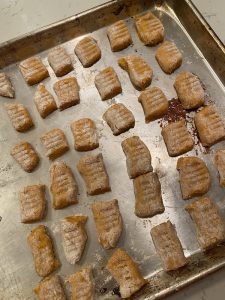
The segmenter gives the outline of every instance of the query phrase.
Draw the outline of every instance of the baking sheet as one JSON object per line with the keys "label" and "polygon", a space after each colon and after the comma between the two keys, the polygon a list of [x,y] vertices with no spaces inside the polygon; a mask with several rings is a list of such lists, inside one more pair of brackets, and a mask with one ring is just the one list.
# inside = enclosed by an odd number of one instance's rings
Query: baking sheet
{"label": "baking sheet", "polygon": [[[0,246],[0,299],[9,300],[35,299],[32,289],[40,280],[35,271],[31,254],[26,242],[26,237],[30,230],[40,223],[47,226],[55,244],[56,252],[62,264],[58,273],[63,279],[86,264],[91,264],[94,268],[94,275],[96,283],[96,299],[117,299],[118,287],[104,267],[113,250],[103,250],[97,240],[90,205],[94,200],[103,200],[118,199],[124,222],[124,230],[118,246],[126,249],[138,263],[143,274],[151,282],[131,299],[156,299],[174,291],[225,265],[225,246],[218,247],[205,254],[200,253],[193,224],[183,207],[192,200],[182,201],[176,168],[177,158],[169,157],[160,132],[165,122],[161,120],[145,124],[143,110],[137,99],[140,93],[134,89],[126,73],[117,64],[117,58],[132,53],[140,54],[152,67],[154,72],[152,86],[159,86],[170,100],[176,96],[173,83],[176,76],[180,71],[189,70],[200,77],[206,89],[206,102],[215,104],[225,122],[225,89],[221,82],[225,80],[223,66],[213,63],[213,54],[209,55],[196,38],[197,47],[191,37],[196,37],[196,28],[206,36],[205,44],[216,48],[214,55],[223,54],[224,48],[198,18],[198,14],[189,1],[162,1],[155,3],[150,1],[136,0],[134,1],[114,1],[11,42],[3,44],[0,48],[1,59],[0,64],[11,77],[16,93],[16,100],[0,98],[0,149],[1,153],[0,168]],[[51,77],[43,82],[54,95],[52,87],[57,80],[47,61],[48,48],[62,43],[72,57],[76,69],[64,77],[75,75],[80,85],[80,104],[61,112],[57,110],[44,120],[40,117],[32,100],[37,86],[28,87],[18,69],[18,61],[38,52],[48,68]],[[158,173],[162,187],[165,212],[150,219],[139,219],[134,214],[134,197],[132,181],[128,178],[125,159],[121,146],[121,141],[132,135],[139,135],[150,149],[154,171]],[[73,149],[73,138],[70,129],[70,122],[83,117],[90,117],[96,122],[100,139],[100,147],[87,154],[94,154],[102,152],[110,180],[112,192],[97,196],[86,196],[84,183],[77,170],[76,165],[80,157],[86,154],[77,152]],[[60,210],[51,209],[50,184],[48,170],[51,162],[46,158],[39,138],[42,133],[56,127],[64,130],[71,149],[57,160],[64,160],[72,169],[78,182],[80,193],[79,204]],[[163,21],[166,32],[166,38],[175,42],[183,54],[183,64],[173,75],[166,75],[159,67],[154,57],[156,47],[145,47],[140,41],[136,33],[132,16],[150,9]],[[150,237],[150,228],[169,219],[175,225],[186,255],[190,258],[190,265],[183,269],[169,274],[164,273]],[[84,253],[80,262],[73,267],[65,259],[61,243],[59,228],[59,219],[72,214],[84,214],[89,216],[87,224],[88,240]],[[18,197],[18,193],[24,185],[45,183],[48,203],[47,217],[42,221],[35,224],[21,224]],[[213,165],[213,157],[216,149],[224,149],[224,141],[212,147],[209,151],[201,147],[197,139],[192,120],[194,112],[187,114],[188,127],[196,142],[194,149],[186,155],[197,155],[207,163],[212,179],[212,187],[207,194],[219,205],[225,218],[224,190],[219,187],[217,172]],[[136,121],[135,128],[116,137],[102,119],[102,115],[111,104],[120,102],[124,104],[134,113]],[[38,167],[32,174],[25,174],[9,155],[11,146],[21,140],[30,141],[42,158]],[[108,101],[102,101],[94,85],[94,78],[98,71],[108,66],[114,66],[122,85],[123,93]],[[18,133],[12,127],[2,104],[16,101],[20,102],[27,106],[36,126],[27,133]],[[119,19],[126,19],[134,44],[126,49],[116,53],[112,53],[106,34],[106,26]],[[74,47],[80,39],[90,34],[97,40],[102,52],[102,59],[91,67],[84,69],[74,54]],[[189,15],[196,26],[190,31],[190,21],[184,19]],[[187,12],[181,23],[179,19],[183,11]],[[221,61],[225,57],[217,57]]]}

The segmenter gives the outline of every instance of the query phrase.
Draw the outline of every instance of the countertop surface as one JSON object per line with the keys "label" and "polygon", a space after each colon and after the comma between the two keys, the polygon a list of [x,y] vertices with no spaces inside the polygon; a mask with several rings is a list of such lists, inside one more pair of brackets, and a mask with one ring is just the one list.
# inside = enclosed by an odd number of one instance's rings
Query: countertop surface
{"label": "countertop surface", "polygon": [[[0,0],[0,43],[11,39],[17,37],[17,36],[63,19],[87,9],[105,2],[104,0],[87,0],[83,1],[79,0],[26,0]],[[177,293],[167,298],[169,300],[213,300],[225,300],[225,269],[223,269],[202,280],[197,282]],[[221,0],[192,0],[206,19],[223,43],[225,43],[225,19],[224,15],[225,9],[225,1]]]}

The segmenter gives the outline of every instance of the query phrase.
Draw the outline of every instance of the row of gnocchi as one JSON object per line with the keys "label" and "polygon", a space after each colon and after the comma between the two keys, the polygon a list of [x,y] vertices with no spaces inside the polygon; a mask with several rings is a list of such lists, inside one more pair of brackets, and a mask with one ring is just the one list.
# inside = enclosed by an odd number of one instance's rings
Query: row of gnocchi
{"label": "row of gnocchi", "polygon": [[[194,119],[198,134],[203,145],[208,147],[225,138],[225,132],[224,125],[218,113],[212,105],[203,108],[201,111],[197,112]],[[196,76],[188,72],[183,72],[177,76],[176,80],[174,85],[177,91],[179,98],[184,109],[190,109],[197,108],[204,104],[204,93],[199,80]],[[171,123],[163,129],[162,134],[170,156],[176,156],[191,150],[195,144],[188,132],[184,121]],[[167,113],[168,107],[168,101],[161,89],[154,87],[145,90],[140,94],[139,99],[143,107],[146,123],[162,117]],[[115,136],[134,127],[135,123],[133,114],[122,104],[115,104],[110,107],[103,116],[111,128]],[[77,87],[77,83],[75,78],[71,77],[58,81],[55,85],[55,89],[60,99],[60,108],[64,109],[79,102],[79,91]],[[16,130],[23,132],[29,129],[33,126],[33,122],[27,109],[21,104],[15,103],[6,105],[9,116]],[[41,116],[45,117],[57,108],[53,97],[46,89],[43,84],[40,84],[34,98],[36,104]],[[107,69],[112,85],[107,80],[107,74],[103,75],[99,80],[99,91],[103,98],[113,97],[113,93],[118,93],[119,88],[121,92],[121,86],[116,74],[112,74],[114,72],[110,66]],[[101,84],[104,80],[105,84]]]}
{"label": "row of gnocchi", "polygon": [[[42,118],[46,118],[51,113],[56,110],[58,106],[59,110],[63,110],[79,103],[80,101],[79,90],[79,86],[75,77],[69,77],[58,81],[54,84],[53,88],[58,98],[58,105],[56,103],[53,96],[41,82],[38,86],[34,96],[34,102]],[[144,62],[142,58],[135,55],[131,55],[128,57],[120,58],[119,63],[124,66],[128,63],[128,70],[132,83],[139,89],[143,89],[151,83],[152,75],[152,69]],[[102,100],[109,100],[122,92],[121,84],[116,73],[112,67],[108,67],[98,73],[95,78],[95,84],[101,96]],[[146,120],[150,121],[160,117],[165,112],[166,108],[165,102],[166,98],[162,91],[158,88],[152,88],[147,90],[140,95],[140,101],[142,104],[144,111],[150,109],[150,114],[153,114],[152,118],[146,118]],[[190,73],[186,72],[179,75],[175,83],[175,88],[177,85],[177,92],[182,94],[182,89],[183,81],[198,81],[197,77]],[[2,73],[0,75],[0,84],[2,83],[9,91],[14,90],[6,74]],[[158,106],[163,105],[163,110],[161,113],[160,108],[156,109],[150,107],[158,104]],[[27,130],[26,127],[21,129],[21,131]]]}
{"label": "row of gnocchi", "polygon": [[[222,120],[212,105],[204,107],[201,111],[196,113],[194,120],[201,141],[204,146],[210,146],[225,138],[225,129]],[[162,135],[170,156],[178,156],[191,150],[194,146],[194,142],[186,127],[184,120],[170,123],[162,129]],[[98,148],[99,144],[97,130],[94,121],[88,118],[85,118],[72,122],[71,129],[74,139],[74,148],[78,151],[88,151]],[[114,135],[120,134],[134,127],[135,123],[134,117],[131,111],[126,108],[123,104],[117,103],[108,108],[103,117],[110,127]],[[61,129],[55,128],[43,134],[40,139],[45,149],[46,155],[50,160],[54,160],[70,149],[65,134]],[[11,154],[23,169],[27,172],[32,172],[38,164],[39,158],[37,153],[30,143],[22,141],[12,147]],[[33,122],[26,108],[19,104],[6,104],[9,116],[15,129],[19,131],[23,131],[28,129],[33,126]],[[221,154],[223,158],[223,150]]]}
{"label": "row of gnocchi", "polygon": [[[149,12],[144,15],[135,18],[135,24],[139,36],[144,45],[153,46],[163,41],[164,37],[164,28],[162,23],[155,15]],[[86,37],[76,44],[74,51],[84,67],[89,67],[98,61],[101,57],[101,51],[94,39],[90,37]],[[112,51],[119,51],[128,47],[132,42],[131,36],[125,22],[121,20],[108,27],[107,34],[111,47]],[[42,80],[49,76],[48,71],[39,58],[33,57],[20,63],[20,69],[23,76],[27,83],[31,85],[38,83]],[[166,41],[165,44],[161,47],[156,55],[156,57],[160,65],[166,73],[170,73],[175,69],[180,66],[182,59],[181,54],[174,44]],[[60,47],[57,47],[49,51],[48,58],[49,64],[57,76],[63,76],[73,70],[73,66],[70,57],[64,48]],[[5,87],[5,96],[12,97],[13,95],[13,91],[7,93],[7,89]],[[170,58],[173,53],[173,59]]]}
{"label": "row of gnocchi", "polygon": [[[134,180],[134,187],[136,198],[136,215],[140,217],[149,217],[153,216],[157,213],[165,211],[162,203],[160,183],[157,174],[152,171],[150,151],[141,139],[137,135],[124,140],[121,145],[126,156],[128,176]],[[177,169],[179,170],[181,191],[183,199],[187,199],[207,193],[211,185],[210,175],[207,167],[203,160],[197,157],[180,157],[177,162]],[[108,174],[103,159],[102,154],[96,155],[88,155],[84,156],[78,161],[77,168],[85,182],[88,195],[95,195],[104,193],[110,190],[110,183]],[[54,162],[50,169],[50,176],[52,183],[53,199],[53,206],[56,208],[61,208],[77,202],[77,188],[70,170],[64,163]],[[23,142],[18,144],[12,149],[11,153],[25,171],[31,172],[37,164],[39,159],[36,153],[29,143]],[[47,154],[51,160],[67,149],[66,139],[56,139],[55,136],[47,145]],[[225,177],[225,171],[223,165],[225,158],[225,150],[218,150],[215,156],[215,163],[220,175],[220,185],[224,187]],[[86,149],[87,145],[95,145],[89,134],[89,144],[80,144],[82,150]],[[59,131],[60,135],[63,132]],[[59,196],[60,192],[63,195]],[[30,198],[27,195],[26,199]]]}
{"label": "row of gnocchi", "polygon": [[[52,297],[57,295],[58,299],[66,299],[64,290],[58,275],[49,275],[61,265],[55,254],[52,241],[44,225],[38,225],[28,236],[28,242],[34,258],[35,268],[39,275],[45,277],[37,286],[34,290],[40,300],[45,295]],[[225,224],[217,207],[211,199],[207,198],[201,198],[188,205],[186,209],[190,214],[197,226],[198,238],[201,248],[206,250],[224,241],[225,237]],[[181,243],[177,235],[175,227],[168,221],[151,228],[151,235],[153,242],[162,262],[163,267],[165,271],[175,270],[184,266],[189,262],[184,254]],[[143,287],[148,282],[151,286],[151,281],[145,280],[141,274],[137,265],[127,252],[122,249],[116,249],[108,261],[106,267],[107,269],[119,284],[121,297],[128,298]],[[97,202],[91,206],[93,212],[99,239],[104,248],[107,242],[110,249],[113,247],[112,241],[118,240],[122,230],[122,219],[119,211],[117,199],[106,202]],[[84,216],[70,216],[65,218],[61,221],[61,225],[63,245],[66,258],[71,263],[76,262],[80,257],[83,251],[87,238],[84,226],[88,218]],[[94,282],[91,265],[83,268],[79,271],[69,276],[67,281],[69,282],[72,294],[72,299],[79,299],[83,297],[91,300],[95,293]],[[123,274],[126,269],[126,276]]]}
{"label": "row of gnocchi", "polygon": [[[137,265],[127,252],[122,249],[117,249],[108,261],[106,268],[114,277],[120,285],[120,293],[122,298],[128,298],[143,287],[147,282],[141,274]],[[71,299],[94,299],[95,295],[95,284],[93,276],[92,267],[90,266],[85,266],[79,271],[68,276],[67,281],[69,283],[72,296]],[[39,299],[54,299],[67,300],[64,288],[58,275],[52,275],[44,278],[34,289],[34,291],[37,295]],[[32,247],[32,243],[38,238],[33,235],[39,235],[39,238],[44,238],[46,241],[46,246],[48,243],[48,258],[51,263],[51,272],[55,271],[59,266],[60,264],[54,253],[52,242],[44,226],[41,225],[34,230],[28,238],[28,242]],[[36,267],[40,270],[46,262],[42,262],[39,266],[37,261]],[[124,268],[126,271],[126,278],[124,275]],[[38,260],[38,254],[36,258]]]}
{"label": "row of gnocchi", "polygon": [[[150,66],[145,62],[143,58],[137,55],[129,55],[119,59],[118,62],[121,67],[127,71],[133,84],[138,90],[142,90],[151,84],[153,72]],[[79,86],[75,77],[71,77],[60,80],[54,84],[53,88],[58,98],[58,109],[63,110],[74,105],[78,104],[80,100],[79,95]],[[122,92],[121,84],[116,73],[112,67],[108,67],[98,73],[95,78],[95,84],[103,101],[116,96]],[[44,85],[39,85],[35,96],[34,101],[40,114],[44,118],[57,108],[54,99],[50,93],[45,89]],[[28,74],[36,72],[35,77],[41,78],[39,72],[44,73],[38,70],[44,67],[40,59],[36,57],[31,57],[20,64],[20,70],[22,64],[26,63],[23,74],[25,77],[29,75],[24,74],[24,72],[28,72]],[[7,97],[14,97],[14,89],[10,80],[6,74],[2,73],[0,75],[0,95]],[[183,77],[193,77],[193,78],[186,78],[186,80],[194,80],[193,73],[180,76]],[[47,105],[46,112],[41,112]],[[35,69],[32,71],[31,66]],[[41,82],[39,80],[34,83]],[[178,93],[180,88],[178,87]]]}

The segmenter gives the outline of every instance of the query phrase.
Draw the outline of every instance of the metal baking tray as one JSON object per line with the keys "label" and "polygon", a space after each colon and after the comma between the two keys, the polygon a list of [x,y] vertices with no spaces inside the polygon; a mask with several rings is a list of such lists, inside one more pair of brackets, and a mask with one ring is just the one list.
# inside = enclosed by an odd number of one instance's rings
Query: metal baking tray
{"label": "metal baking tray", "polygon": [[[176,168],[177,159],[168,156],[161,134],[163,120],[145,124],[142,108],[137,99],[139,92],[134,89],[126,73],[117,64],[117,58],[130,53],[139,53],[152,66],[154,73],[152,86],[160,86],[170,100],[176,96],[173,84],[176,74],[183,70],[188,70],[198,75],[204,84],[206,92],[206,102],[215,104],[223,119],[225,119],[225,48],[190,1],[169,0],[165,1],[136,0],[132,1],[112,1],[75,16],[0,45],[0,67],[10,75],[16,90],[16,100],[28,107],[35,123],[35,128],[26,133],[17,133],[12,127],[4,109],[3,104],[12,100],[0,98],[0,149],[1,154],[0,167],[0,299],[9,300],[24,300],[35,299],[32,290],[40,280],[35,271],[31,254],[26,242],[26,236],[36,224],[25,225],[20,223],[20,215],[18,199],[18,192],[24,185],[42,183],[47,186],[48,209],[46,218],[41,222],[47,226],[54,241],[57,254],[62,264],[59,273],[63,279],[84,265],[89,264],[93,265],[96,284],[96,299],[117,299],[118,286],[103,267],[114,250],[104,251],[97,241],[90,205],[94,200],[118,198],[124,222],[124,230],[118,246],[126,249],[138,263],[144,276],[149,279],[149,283],[131,299],[157,299],[175,291],[220,268],[225,265],[225,245],[220,246],[204,254],[200,252],[195,233],[194,226],[184,208],[189,201],[182,201]],[[56,111],[44,120],[38,114],[32,100],[36,87],[27,87],[18,69],[19,61],[36,54],[40,55],[50,72],[50,77],[43,82],[53,94],[52,86],[57,79],[48,64],[47,59],[48,49],[62,43],[71,55],[76,69],[68,75],[76,75],[81,88],[81,104],[60,112]],[[165,213],[146,219],[139,219],[134,214],[134,197],[132,181],[128,178],[124,156],[120,142],[131,135],[139,135],[150,149],[153,161],[153,168],[159,175],[162,187]],[[100,137],[100,148],[90,153],[102,152],[111,182],[112,192],[97,196],[88,197],[82,180],[76,168],[76,164],[81,156],[86,154],[74,151],[72,134],[69,127],[72,120],[88,116],[96,121]],[[63,129],[69,141],[70,151],[59,159],[70,165],[78,181],[80,193],[79,204],[60,210],[51,209],[51,196],[49,192],[49,176],[48,171],[50,163],[45,156],[39,138],[42,133],[54,127]],[[155,59],[155,47],[145,47],[140,41],[134,28],[133,16],[142,13],[151,9],[163,22],[166,32],[166,39],[173,40],[183,54],[183,65],[173,74],[168,76],[162,72]],[[150,230],[153,226],[170,219],[175,225],[186,255],[191,260],[187,267],[175,272],[168,273],[162,272],[162,267],[153,245],[150,235]],[[72,214],[84,214],[89,216],[87,224],[88,242],[81,260],[77,265],[73,266],[66,262],[62,248],[59,227],[59,219]],[[196,141],[195,149],[187,155],[197,155],[205,161],[210,171],[213,185],[208,193],[217,203],[225,216],[224,190],[219,187],[217,173],[213,165],[213,156],[216,149],[225,147],[225,143],[221,142],[209,150],[204,149],[198,142],[192,120],[194,112],[190,112],[186,116],[188,127]],[[114,102],[121,102],[134,112],[136,123],[135,128],[119,136],[115,137],[102,119],[102,114]],[[26,140],[32,143],[40,155],[41,159],[39,167],[31,174],[24,173],[9,155],[10,147],[19,140]],[[102,101],[94,85],[94,78],[97,72],[107,66],[113,66],[117,72],[123,88],[123,93],[108,101]],[[96,38],[102,51],[102,59],[90,68],[84,69],[74,54],[74,46],[82,37],[90,34]],[[112,53],[106,34],[106,27],[118,19],[126,19],[134,44],[121,52]]]}

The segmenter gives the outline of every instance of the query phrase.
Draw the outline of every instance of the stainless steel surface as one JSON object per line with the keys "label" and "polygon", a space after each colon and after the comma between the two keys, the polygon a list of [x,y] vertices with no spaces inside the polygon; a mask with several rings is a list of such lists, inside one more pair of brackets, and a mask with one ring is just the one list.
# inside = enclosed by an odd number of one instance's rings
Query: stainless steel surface
{"label": "stainless steel surface", "polygon": [[[207,35],[208,29],[200,28],[207,38],[204,42],[214,46],[216,55],[221,54],[220,63],[216,64],[213,53],[209,54],[200,41],[196,39],[196,29],[187,25],[195,19],[195,24],[203,23],[189,1],[165,1],[162,6],[155,6],[153,2],[140,0],[122,2],[112,1],[105,5],[25,37],[0,46],[0,62],[10,74],[16,90],[16,101],[21,102],[28,107],[35,123],[35,128],[26,133],[17,133],[12,127],[2,104],[12,101],[1,97],[0,124],[1,157],[0,166],[0,215],[2,219],[0,223],[0,299],[11,299],[15,300],[34,299],[32,288],[41,280],[35,273],[32,256],[26,242],[26,236],[36,224],[25,225],[20,223],[20,215],[18,199],[18,191],[27,184],[44,183],[47,187],[48,210],[46,218],[40,223],[46,225],[54,238],[57,254],[62,264],[59,273],[63,278],[87,264],[93,264],[96,283],[96,299],[113,299],[118,297],[111,294],[116,285],[104,267],[113,250],[104,251],[97,241],[90,205],[95,200],[118,199],[124,222],[124,230],[118,246],[126,249],[138,262],[144,276],[149,278],[150,283],[132,299],[156,299],[174,291],[225,265],[225,246],[220,246],[206,254],[200,254],[193,223],[183,208],[189,201],[182,201],[176,168],[177,158],[169,158],[160,133],[161,129],[158,121],[145,125],[143,111],[137,100],[139,93],[131,84],[127,74],[117,64],[117,58],[130,53],[139,53],[152,66],[154,73],[152,85],[161,87],[169,99],[176,96],[173,84],[176,74],[183,70],[188,70],[199,75],[206,88],[207,102],[215,104],[225,122],[225,89],[218,77],[225,82],[222,63],[224,49],[215,36]],[[28,87],[18,70],[18,61],[43,50],[40,54],[50,73],[50,77],[44,81],[48,89],[54,94],[52,87],[57,79],[48,64],[47,59],[48,48],[62,42],[71,55],[76,69],[67,76],[76,75],[81,89],[81,104],[60,112],[56,111],[43,121],[39,115],[32,101],[36,86]],[[174,41],[182,52],[184,60],[181,68],[171,75],[165,75],[158,65],[154,57],[156,47],[147,48],[140,42],[135,30],[132,18],[126,20],[135,45],[117,53],[112,54],[104,27],[118,19],[125,18],[145,11],[147,9],[153,9],[165,25],[166,38]],[[132,181],[128,178],[124,156],[121,146],[121,140],[133,135],[139,135],[150,149],[153,161],[153,168],[159,175],[162,186],[163,198],[166,209],[164,214],[148,219],[139,219],[134,214],[134,198]],[[89,153],[102,152],[111,183],[112,192],[97,196],[86,196],[84,183],[76,168],[76,164],[83,153],[76,152],[73,148],[73,140],[69,125],[72,121],[83,117],[89,117],[96,121],[100,138],[100,148]],[[50,184],[48,170],[51,164],[45,156],[39,138],[42,133],[54,127],[63,129],[69,141],[70,151],[57,160],[64,160],[72,169],[77,179],[80,191],[79,204],[57,211],[51,208]],[[149,233],[151,227],[169,219],[175,225],[186,254],[191,259],[188,268],[167,274],[163,272]],[[59,229],[59,220],[68,214],[85,214],[89,216],[87,224],[88,241],[82,260],[75,266],[69,265],[64,257]],[[133,112],[136,120],[135,128],[119,136],[115,137],[102,119],[102,115],[109,106],[116,102],[124,103]],[[111,100],[102,102],[94,84],[94,78],[98,71],[107,66],[113,66],[119,76],[124,92]],[[27,140],[36,148],[41,158],[40,166],[31,174],[24,173],[9,155],[10,147],[19,140]],[[218,176],[213,164],[213,157],[215,150],[225,147],[224,141],[206,151],[196,142],[195,149],[187,155],[197,155],[203,159],[209,168],[212,179],[212,187],[208,194],[216,201],[225,217],[224,190],[219,187]],[[74,46],[83,36],[90,33],[97,40],[102,51],[102,59],[90,68],[84,69],[74,54]],[[187,119],[189,128],[194,135],[192,118],[195,113],[191,112]],[[184,17],[181,23],[178,17],[184,15],[184,11],[188,11],[189,19]],[[198,49],[191,37],[198,43]],[[213,65],[213,70],[209,64]]]}

